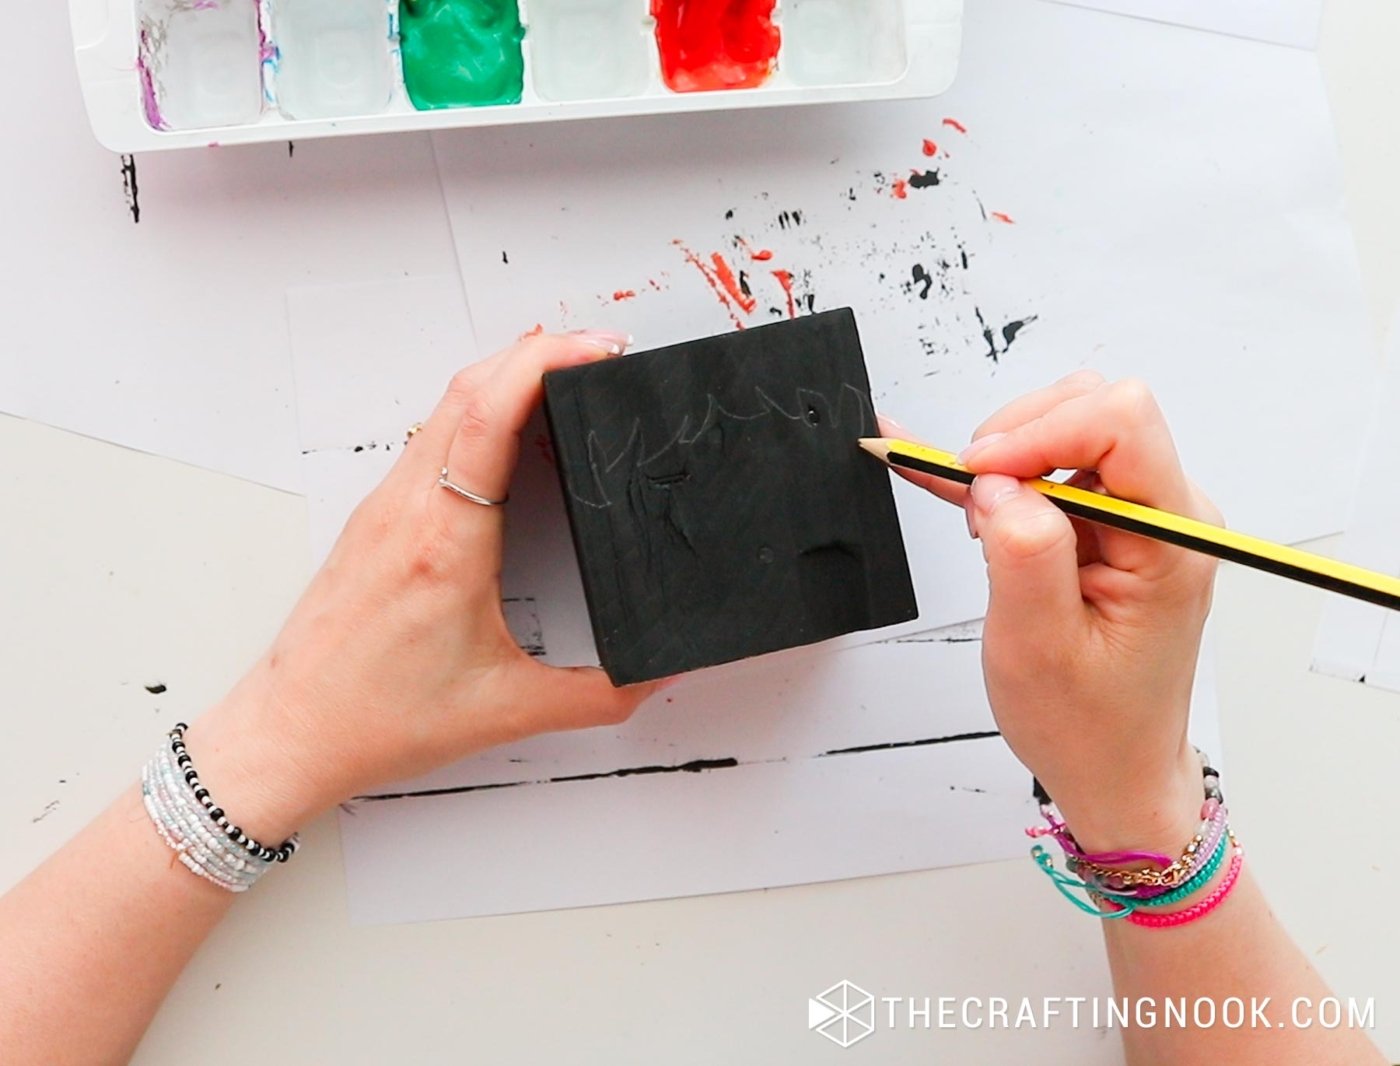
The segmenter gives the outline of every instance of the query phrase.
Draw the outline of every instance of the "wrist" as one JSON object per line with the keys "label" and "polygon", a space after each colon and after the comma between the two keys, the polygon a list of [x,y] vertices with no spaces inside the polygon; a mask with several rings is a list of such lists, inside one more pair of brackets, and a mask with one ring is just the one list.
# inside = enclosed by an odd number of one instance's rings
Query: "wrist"
{"label": "wrist", "polygon": [[192,723],[186,734],[186,744],[202,782],[218,805],[250,836],[273,847],[337,802],[312,771],[316,764],[310,747],[284,722],[256,683],[256,673],[243,681],[224,700]]}
{"label": "wrist", "polygon": [[1200,824],[1204,793],[1199,755],[1188,745],[1184,745],[1159,775],[1137,775],[1131,788],[1116,792],[1101,787],[1092,792],[1070,793],[1062,799],[1051,792],[1060,814],[1081,848],[1088,852],[1135,850],[1176,854],[1193,835]]}

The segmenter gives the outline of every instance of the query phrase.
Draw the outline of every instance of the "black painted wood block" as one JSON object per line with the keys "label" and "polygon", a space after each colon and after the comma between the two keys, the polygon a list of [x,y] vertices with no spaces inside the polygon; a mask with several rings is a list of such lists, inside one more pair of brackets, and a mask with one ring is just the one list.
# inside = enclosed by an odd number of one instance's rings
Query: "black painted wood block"
{"label": "black painted wood block", "polygon": [[842,309],[546,374],[545,405],[600,660],[615,685],[634,683],[914,619],[918,613],[888,473],[855,442],[878,432],[854,314]]}

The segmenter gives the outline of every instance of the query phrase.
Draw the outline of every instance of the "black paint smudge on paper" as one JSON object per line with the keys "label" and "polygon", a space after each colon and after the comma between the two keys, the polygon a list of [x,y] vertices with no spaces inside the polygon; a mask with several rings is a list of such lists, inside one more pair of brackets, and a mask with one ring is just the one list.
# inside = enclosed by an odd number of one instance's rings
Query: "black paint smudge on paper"
{"label": "black paint smudge on paper", "polygon": [[140,220],[139,189],[134,155],[124,154],[120,157],[124,194],[134,223],[139,224]]}

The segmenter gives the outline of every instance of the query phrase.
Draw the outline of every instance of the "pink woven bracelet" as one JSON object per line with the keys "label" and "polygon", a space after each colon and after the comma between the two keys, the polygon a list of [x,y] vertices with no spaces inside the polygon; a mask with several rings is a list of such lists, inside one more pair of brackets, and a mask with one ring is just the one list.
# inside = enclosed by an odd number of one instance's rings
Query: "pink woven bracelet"
{"label": "pink woven bracelet", "polygon": [[1183,925],[1200,919],[1219,906],[1235,887],[1241,871],[1243,859],[1243,848],[1236,847],[1226,876],[1208,896],[1192,906],[1181,911],[1168,914],[1150,914],[1136,911],[1126,916],[1124,920],[1135,925],[1152,928],[1167,928]]}

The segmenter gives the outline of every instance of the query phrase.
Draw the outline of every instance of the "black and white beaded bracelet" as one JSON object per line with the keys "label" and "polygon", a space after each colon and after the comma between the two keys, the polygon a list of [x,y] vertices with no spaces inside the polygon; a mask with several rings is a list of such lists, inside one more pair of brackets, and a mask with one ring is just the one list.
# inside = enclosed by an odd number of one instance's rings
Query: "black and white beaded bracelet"
{"label": "black and white beaded bracelet", "polygon": [[299,848],[299,836],[295,833],[277,847],[269,847],[248,836],[240,827],[232,823],[222,808],[216,806],[208,790],[201,782],[184,743],[185,723],[177,723],[169,732],[170,749],[178,768],[195,799],[204,809],[210,819],[227,838],[242,848],[252,857],[267,863],[285,863]]}

